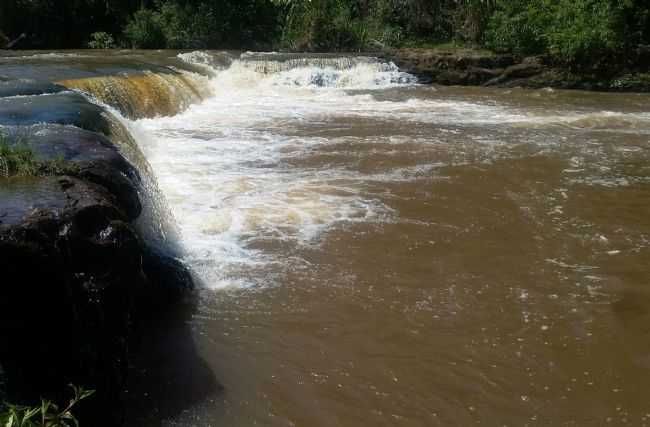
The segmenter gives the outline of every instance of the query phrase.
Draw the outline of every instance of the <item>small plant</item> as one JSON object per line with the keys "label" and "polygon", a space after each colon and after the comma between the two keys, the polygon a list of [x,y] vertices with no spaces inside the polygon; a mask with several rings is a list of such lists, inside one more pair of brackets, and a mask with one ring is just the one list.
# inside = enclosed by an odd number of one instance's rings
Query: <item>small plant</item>
{"label": "small plant", "polygon": [[0,136],[0,176],[7,178],[7,177],[16,175],[21,176],[31,176],[39,174],[39,164],[36,160],[32,151],[28,148],[24,146],[20,146],[10,147]]}
{"label": "small plant", "polygon": [[73,397],[65,408],[61,409],[55,404],[42,398],[40,406],[31,407],[14,405],[7,403],[0,404],[0,426],[5,427],[78,427],[79,423],[72,411],[77,404],[95,393],[91,390],[86,390],[82,387],[71,385],[74,393]]}
{"label": "small plant", "polygon": [[62,155],[50,160],[38,160],[31,149],[27,145],[22,137],[18,139],[16,143],[10,145],[7,137],[0,129],[0,178],[7,178],[11,176],[33,176],[74,174],[78,172],[78,167],[71,163],[66,161]]}
{"label": "small plant", "polygon": [[93,49],[112,49],[116,47],[115,41],[113,37],[109,34],[105,32],[95,32],[90,35],[90,40],[87,44],[88,48]]}

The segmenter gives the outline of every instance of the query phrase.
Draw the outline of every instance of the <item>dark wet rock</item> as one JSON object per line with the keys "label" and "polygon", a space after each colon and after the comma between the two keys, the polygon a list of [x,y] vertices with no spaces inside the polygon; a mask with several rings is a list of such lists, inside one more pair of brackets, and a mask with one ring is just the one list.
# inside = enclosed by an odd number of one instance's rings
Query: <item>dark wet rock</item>
{"label": "dark wet rock", "polygon": [[0,346],[0,362],[6,373],[9,394],[14,401],[31,401],[42,395],[60,399],[68,383],[80,384],[99,391],[89,411],[111,415],[99,420],[88,414],[94,425],[120,425],[120,415],[105,408],[118,408],[128,369],[129,342],[132,338],[132,323],[139,319],[161,316],[170,304],[176,302],[194,287],[187,269],[179,261],[148,249],[141,240],[117,198],[103,186],[68,176],[50,177],[8,178],[0,182],[0,256],[3,263],[3,279],[0,285],[0,335],[8,345]]}
{"label": "dark wet rock", "polygon": [[127,214],[128,220],[134,220],[140,215],[142,208],[138,193],[138,188],[141,182],[140,174],[121,154],[108,138],[100,134],[69,126],[55,125],[33,125],[35,126],[9,128],[7,133],[10,146],[22,146],[30,149],[38,161],[48,161],[63,160],[72,167],[66,172],[86,180],[104,186],[116,197]]}
{"label": "dark wet rock", "polygon": [[83,405],[82,414],[86,425],[113,426],[123,424],[120,409],[126,383],[132,343],[140,341],[136,335],[147,332],[141,324],[154,325],[163,318],[172,306],[192,295],[193,279],[186,267],[162,246],[156,246],[156,234],[169,235],[158,229],[164,221],[164,207],[154,193],[156,186],[147,162],[126,129],[108,113],[79,94],[68,91],[55,84],[29,82],[0,76],[0,124],[9,146],[29,148],[38,164],[56,165],[35,173],[60,174],[64,176],[0,177],[0,257],[3,276],[0,282],[0,335],[7,345],[0,346],[1,388],[7,390],[9,400],[36,403],[41,396],[61,401],[70,382],[98,391],[92,401]]}
{"label": "dark wet rock", "polygon": [[485,83],[486,86],[499,85],[511,81],[519,79],[532,77],[538,75],[544,71],[545,71],[545,66],[539,58],[533,57],[526,59],[520,63],[508,67],[504,70],[495,78]]}
{"label": "dark wet rock", "polygon": [[4,97],[19,96],[36,95],[56,93],[66,90],[65,87],[48,82],[28,80],[8,80],[6,81],[0,81],[0,98]]}
{"label": "dark wet rock", "polygon": [[90,162],[81,166],[76,171],[76,176],[85,180],[102,186],[115,195],[126,214],[128,220],[132,221],[138,218],[142,211],[142,207],[137,188],[129,177],[125,174],[103,162]]}
{"label": "dark wet rock", "polygon": [[0,258],[3,262],[3,279],[0,288],[0,333],[6,345],[0,346],[0,363],[5,368],[10,396],[21,400],[29,400],[41,395],[58,396],[65,384],[70,382],[101,390],[94,401],[101,406],[115,403],[125,379],[127,356],[127,342],[133,297],[145,281],[141,265],[142,256],[138,237],[112,195],[103,188],[71,177],[8,178],[0,187],[0,219]]}
{"label": "dark wet rock", "polygon": [[606,67],[602,69],[575,71],[553,64],[549,57],[539,56],[520,58],[510,55],[500,55],[487,51],[468,49],[400,49],[387,52],[385,57],[395,62],[401,70],[416,75],[421,83],[433,83],[447,85],[480,85],[502,87],[551,88],[609,91],[650,92],[650,76],[647,72],[650,61],[650,47],[640,46],[631,61],[635,66],[629,70],[619,70],[614,72]]}
{"label": "dark wet rock", "polygon": [[110,214],[111,217],[124,217],[123,213],[116,204],[114,197],[103,188],[89,184],[71,177],[17,177],[15,178],[3,179],[0,183],[0,199],[2,203],[0,207],[0,226],[4,232],[8,226],[19,226],[23,224],[29,224],[43,217],[58,218],[73,211],[82,210],[89,207],[100,207],[106,211],[113,210]]}
{"label": "dark wet rock", "polygon": [[180,300],[185,296],[189,295],[194,288],[194,280],[187,267],[179,260],[160,251],[153,248],[146,248],[143,254],[143,268],[147,273],[150,285],[154,287],[148,291],[141,304],[151,307],[144,312],[155,313],[157,307],[166,307],[170,304]]}
{"label": "dark wet rock", "polygon": [[439,73],[435,80],[438,83],[446,85],[479,85],[488,80],[500,75],[501,69],[494,70],[485,68],[480,68],[472,67],[464,70],[446,70]]}
{"label": "dark wet rock", "polygon": [[25,127],[6,127],[5,132],[10,146],[27,146],[41,160],[54,160],[58,158],[62,158],[67,161],[81,164],[96,161],[102,161],[125,173],[134,173],[133,169],[121,155],[118,150],[108,138],[101,134],[74,127],[55,124],[41,124]]}
{"label": "dark wet rock", "polygon": [[404,71],[414,74],[423,82],[428,82],[452,85],[477,85],[482,84],[500,75],[504,68],[511,66],[515,63],[515,58],[511,55],[497,55],[490,52],[464,49],[453,50],[437,49],[400,49],[387,52],[386,57],[394,62]]}
{"label": "dark wet rock", "polygon": [[65,125],[72,125],[84,129],[97,132],[101,132],[108,135],[110,131],[110,125],[103,114],[103,110],[98,106],[90,103],[80,94],[65,92],[55,94],[39,95],[11,98],[0,98],[0,125],[9,126],[24,126],[42,123],[51,123]]}

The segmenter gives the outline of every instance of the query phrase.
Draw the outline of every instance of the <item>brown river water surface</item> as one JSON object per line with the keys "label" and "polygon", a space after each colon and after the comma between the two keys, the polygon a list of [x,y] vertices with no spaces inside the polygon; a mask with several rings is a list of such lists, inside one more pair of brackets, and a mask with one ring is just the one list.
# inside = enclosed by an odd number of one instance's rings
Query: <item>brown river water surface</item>
{"label": "brown river water surface", "polygon": [[[152,403],[158,409],[132,425],[207,426],[553,426],[650,425],[650,95],[421,86],[389,65],[365,59],[352,63],[317,61],[268,61],[262,70],[244,57],[210,73],[202,101],[176,116],[125,121],[148,158],[177,223],[188,262],[202,283],[199,301],[184,323],[200,363],[189,363],[161,386],[199,398],[173,414],[165,410],[165,399]],[[158,363],[183,354],[171,331]],[[220,386],[203,394],[199,389],[208,374]],[[206,53],[182,58],[207,67]],[[147,400],[146,387],[130,391]]]}

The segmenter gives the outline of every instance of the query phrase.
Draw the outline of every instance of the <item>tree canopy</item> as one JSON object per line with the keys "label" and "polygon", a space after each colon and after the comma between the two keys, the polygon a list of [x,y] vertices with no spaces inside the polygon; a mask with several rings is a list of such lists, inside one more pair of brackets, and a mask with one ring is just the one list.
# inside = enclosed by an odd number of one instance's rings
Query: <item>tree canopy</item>
{"label": "tree canopy", "polygon": [[0,31],[10,39],[26,34],[21,46],[38,48],[121,47],[148,48],[243,48],[248,49],[279,48],[316,51],[347,50],[364,50],[382,47],[427,46],[449,42],[486,47],[498,51],[519,54],[547,54],[566,64],[592,63],[594,58],[625,57],[640,46],[650,44],[650,3],[646,0],[65,0],[2,0],[0,7]]}

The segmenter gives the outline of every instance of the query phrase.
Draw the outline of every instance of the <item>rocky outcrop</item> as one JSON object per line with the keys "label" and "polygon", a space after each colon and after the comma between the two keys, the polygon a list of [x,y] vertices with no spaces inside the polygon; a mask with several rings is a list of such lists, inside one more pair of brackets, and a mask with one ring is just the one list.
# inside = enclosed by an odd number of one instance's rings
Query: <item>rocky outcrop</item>
{"label": "rocky outcrop", "polygon": [[650,63],[650,49],[640,46],[634,62],[637,65],[632,69],[623,69],[615,72],[599,70],[576,72],[553,64],[549,58],[542,56],[520,58],[512,55],[496,54],[490,51],[467,49],[400,49],[388,51],[384,56],[398,65],[402,70],[418,76],[422,83],[433,83],[445,85],[459,85],[509,87],[577,89],[588,90],[650,92],[650,74],[647,70]]}
{"label": "rocky outcrop", "polygon": [[426,49],[400,49],[387,52],[386,57],[396,63],[401,70],[416,75],[424,83],[436,83],[450,85],[478,85],[483,84],[501,75],[506,68],[515,64],[515,58],[511,55],[496,55],[490,52],[464,49],[452,50]]}
{"label": "rocky outcrop", "polygon": [[28,149],[40,163],[56,162],[57,168],[47,168],[48,176],[20,176],[0,177],[0,332],[3,344],[0,348],[0,365],[5,377],[8,396],[15,402],[34,401],[43,396],[59,400],[70,382],[98,391],[86,407],[88,425],[120,426],[120,397],[125,384],[133,332],[140,321],[162,315],[169,305],[180,300],[193,289],[192,278],[181,262],[161,248],[146,242],[138,224],[147,206],[162,206],[146,200],[149,196],[143,183],[148,169],[139,167],[124,157],[138,148],[118,144],[115,132],[119,126],[104,110],[77,94],[63,91],[60,86],[46,83],[13,80],[0,83],[0,125],[4,135],[2,142],[12,148]]}
{"label": "rocky outcrop", "polygon": [[103,187],[71,177],[11,178],[0,187],[3,208],[0,229],[0,257],[5,265],[2,272],[3,280],[0,286],[0,334],[6,344],[0,350],[0,360],[6,372],[10,395],[21,400],[30,400],[41,395],[57,396],[68,383],[83,384],[99,391],[99,404],[103,407],[114,407],[123,383],[126,370],[131,313],[136,296],[142,291],[146,278],[142,268],[142,246],[135,231],[115,198]]}

